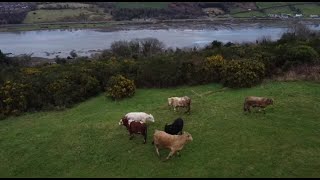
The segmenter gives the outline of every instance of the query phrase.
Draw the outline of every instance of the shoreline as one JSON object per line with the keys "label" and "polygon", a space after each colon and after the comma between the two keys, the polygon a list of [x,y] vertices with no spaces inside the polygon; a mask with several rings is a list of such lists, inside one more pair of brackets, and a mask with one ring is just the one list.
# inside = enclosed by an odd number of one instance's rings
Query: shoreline
{"label": "shoreline", "polygon": [[256,23],[264,25],[265,24],[279,26],[283,26],[294,23],[301,22],[305,23],[310,24],[320,23],[320,18],[316,19],[309,18],[289,19],[260,18],[208,18],[206,19],[186,19],[164,20],[140,21],[115,21],[93,22],[56,22],[48,23],[26,24],[12,24],[0,25],[0,32],[13,32],[26,31],[49,30],[54,30],[61,29],[65,30],[72,29],[94,29],[106,31],[132,30],[131,28],[141,29],[146,28],[143,26],[149,26],[148,29],[159,28],[177,27],[190,26],[200,26],[198,25],[207,26],[224,26],[232,28],[232,26],[237,26],[245,24],[252,24]]}
{"label": "shoreline", "polygon": [[[216,30],[225,29],[229,29],[233,30],[239,28],[246,28],[251,27],[255,28],[276,27],[288,27],[288,25],[299,22],[308,25],[320,25],[320,19],[276,19],[264,18],[260,19],[244,18],[217,18],[213,19],[198,19],[195,21],[194,19],[174,20],[170,20],[138,22],[134,21],[102,22],[93,22],[85,23],[71,22],[60,24],[62,23],[47,23],[35,24],[1,25],[0,28],[0,33],[23,31],[21,32],[30,31],[53,30],[59,30],[90,29],[96,31],[108,32],[121,31],[139,30],[146,29],[154,30],[165,29],[186,29],[197,30],[212,29]],[[33,62],[49,62],[54,63],[55,59],[54,57],[31,56]],[[90,57],[92,53],[89,53],[89,55],[80,55],[78,51],[75,52],[82,57]],[[53,28],[42,29],[38,27],[43,26],[47,27],[51,25]],[[102,50],[89,50],[96,52],[92,54],[101,53]],[[31,30],[24,27],[37,26]],[[4,27],[11,29],[8,31],[2,31]],[[79,23],[81,25],[87,27],[79,27]],[[54,52],[55,55],[59,55],[59,53]],[[60,28],[61,26],[66,28]],[[65,25],[69,25],[68,27]]]}

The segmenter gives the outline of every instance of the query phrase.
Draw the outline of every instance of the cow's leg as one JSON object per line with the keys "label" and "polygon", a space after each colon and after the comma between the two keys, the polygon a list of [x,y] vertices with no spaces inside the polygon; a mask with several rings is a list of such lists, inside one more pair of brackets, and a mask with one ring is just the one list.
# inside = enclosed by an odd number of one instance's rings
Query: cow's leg
{"label": "cow's leg", "polygon": [[263,107],[258,106],[255,108],[258,108],[258,112],[261,112],[262,108]]}
{"label": "cow's leg", "polygon": [[245,103],[244,102],[243,109],[245,113],[247,111],[247,107]]}
{"label": "cow's leg", "polygon": [[180,158],[180,151],[177,151],[177,154]]}
{"label": "cow's leg", "polygon": [[166,160],[167,160],[176,152],[172,150],[171,151],[167,157],[166,156]]}
{"label": "cow's leg", "polygon": [[155,144],[156,152],[160,158],[160,155],[159,150],[157,144],[156,146]]}
{"label": "cow's leg", "polygon": [[189,104],[187,107],[187,109],[186,113],[190,114],[190,110],[191,108]]}
{"label": "cow's leg", "polygon": [[174,105],[174,112],[176,112],[176,107]]}
{"label": "cow's leg", "polygon": [[144,136],[144,145],[146,142],[147,135],[146,134],[142,135]]}
{"label": "cow's leg", "polygon": [[130,141],[133,137],[133,133],[130,132],[130,133],[129,137],[130,135],[129,139]]}

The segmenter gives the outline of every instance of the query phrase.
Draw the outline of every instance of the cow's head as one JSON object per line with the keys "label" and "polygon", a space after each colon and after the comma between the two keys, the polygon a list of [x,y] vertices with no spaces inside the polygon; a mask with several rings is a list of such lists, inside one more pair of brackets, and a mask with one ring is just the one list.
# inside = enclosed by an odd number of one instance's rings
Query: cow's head
{"label": "cow's head", "polygon": [[155,121],[153,115],[151,114],[149,114],[148,119],[149,121],[154,122]]}
{"label": "cow's head", "polygon": [[190,133],[184,131],[183,134],[187,139],[187,141],[193,141],[193,139]]}
{"label": "cow's head", "polygon": [[120,118],[119,125],[122,125],[123,124],[123,120],[121,119]]}
{"label": "cow's head", "polygon": [[171,128],[170,129],[171,126],[166,123],[165,126],[164,130],[165,128],[165,132],[169,133],[167,132],[169,132]]}
{"label": "cow's head", "polygon": [[168,106],[171,106],[172,104],[172,98],[168,98]]}
{"label": "cow's head", "polygon": [[269,105],[273,105],[273,99],[268,98],[267,101],[268,106]]}

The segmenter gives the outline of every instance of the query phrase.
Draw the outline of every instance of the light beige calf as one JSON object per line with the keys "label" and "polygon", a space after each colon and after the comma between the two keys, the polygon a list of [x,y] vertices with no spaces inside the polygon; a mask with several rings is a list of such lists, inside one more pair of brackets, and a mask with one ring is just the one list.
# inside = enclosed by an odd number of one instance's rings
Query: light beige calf
{"label": "light beige calf", "polygon": [[171,151],[167,157],[166,160],[167,160],[173,155],[177,152],[178,155],[180,150],[181,151],[186,143],[192,141],[193,139],[190,133],[185,132],[184,131],[182,135],[171,135],[163,131],[155,130],[154,137],[153,135],[154,145],[156,149],[158,156],[160,156],[159,152],[159,148],[163,148],[170,149]]}

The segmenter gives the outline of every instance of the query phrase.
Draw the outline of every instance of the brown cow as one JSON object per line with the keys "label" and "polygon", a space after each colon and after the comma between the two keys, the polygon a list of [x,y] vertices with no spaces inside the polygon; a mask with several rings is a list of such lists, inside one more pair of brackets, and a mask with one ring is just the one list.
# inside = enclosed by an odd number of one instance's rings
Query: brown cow
{"label": "brown cow", "polygon": [[258,107],[263,109],[263,110],[265,114],[265,107],[270,106],[268,105],[273,105],[273,100],[269,98],[261,97],[251,96],[249,96],[245,98],[244,107],[244,111],[252,112],[250,110],[251,107]]}

